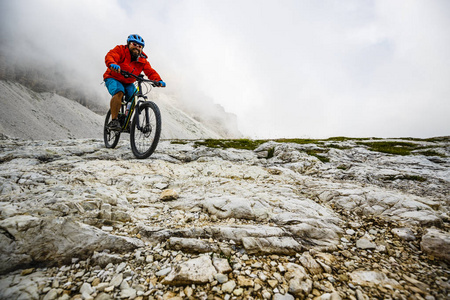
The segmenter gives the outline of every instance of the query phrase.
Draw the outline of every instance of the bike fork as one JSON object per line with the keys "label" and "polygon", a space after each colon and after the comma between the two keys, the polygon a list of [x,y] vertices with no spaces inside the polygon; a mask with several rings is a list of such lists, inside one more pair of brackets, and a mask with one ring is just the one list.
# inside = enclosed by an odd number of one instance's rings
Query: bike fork
{"label": "bike fork", "polygon": [[149,119],[148,107],[146,107],[142,110],[138,109],[136,111],[136,116],[134,116],[138,119],[135,121],[139,121],[139,115],[142,113],[144,113],[145,118],[145,122],[142,128],[140,122],[137,122],[137,129],[141,131],[142,131],[148,128],[149,129],[150,120]]}

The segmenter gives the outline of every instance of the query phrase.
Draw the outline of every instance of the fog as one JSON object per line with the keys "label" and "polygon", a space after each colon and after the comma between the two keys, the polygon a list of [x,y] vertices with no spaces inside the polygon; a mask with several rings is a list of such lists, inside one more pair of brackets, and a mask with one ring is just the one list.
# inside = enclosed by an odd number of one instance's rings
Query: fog
{"label": "fog", "polygon": [[240,131],[247,137],[256,138],[304,137],[323,138],[334,136],[369,137],[430,137],[450,134],[450,2],[445,0],[364,1],[248,0],[203,1],[199,0],[172,1],[48,0],[1,0],[1,41],[3,50],[25,62],[46,65],[56,64],[65,68],[77,86],[96,90],[103,96],[98,100],[107,102],[109,97],[104,86],[100,85],[105,68],[104,57],[108,50],[119,44],[124,44],[129,33],[139,33],[146,41],[145,51],[152,65],[167,83],[165,93],[177,98],[181,105],[186,105],[205,110],[213,101],[237,116]]}

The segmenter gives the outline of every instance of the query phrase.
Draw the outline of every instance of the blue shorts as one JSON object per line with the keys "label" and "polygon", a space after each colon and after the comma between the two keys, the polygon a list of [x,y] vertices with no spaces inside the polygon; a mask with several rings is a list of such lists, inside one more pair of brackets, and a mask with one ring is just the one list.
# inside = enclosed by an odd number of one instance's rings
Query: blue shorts
{"label": "blue shorts", "polygon": [[119,92],[123,92],[126,96],[126,101],[128,101],[134,94],[137,90],[134,84],[133,83],[127,84],[123,84],[117,80],[112,78],[109,78],[105,79],[105,84],[110,94],[113,96]]}

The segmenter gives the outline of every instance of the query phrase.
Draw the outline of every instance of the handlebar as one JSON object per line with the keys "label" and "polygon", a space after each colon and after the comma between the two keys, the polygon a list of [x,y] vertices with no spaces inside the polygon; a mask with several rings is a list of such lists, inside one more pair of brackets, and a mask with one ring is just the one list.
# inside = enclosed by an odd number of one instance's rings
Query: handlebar
{"label": "handlebar", "polygon": [[132,77],[136,79],[139,82],[148,82],[152,84],[152,85],[157,87],[159,86],[159,82],[154,80],[151,80],[143,78],[144,75],[140,74],[141,75],[137,76],[129,72],[121,70],[120,73],[122,75],[126,78]]}

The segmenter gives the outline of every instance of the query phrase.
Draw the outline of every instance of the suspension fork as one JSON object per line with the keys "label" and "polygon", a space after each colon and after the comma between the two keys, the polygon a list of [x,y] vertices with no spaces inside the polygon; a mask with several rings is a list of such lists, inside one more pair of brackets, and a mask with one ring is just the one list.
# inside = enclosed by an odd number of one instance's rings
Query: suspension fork
{"label": "suspension fork", "polygon": [[137,129],[142,131],[145,127],[147,124],[147,127],[150,123],[148,111],[149,108],[147,107],[144,108],[145,112],[145,119],[144,128],[141,127],[139,121],[139,115],[140,115],[142,111],[140,107],[141,103],[145,103],[143,102],[145,101],[139,100],[136,105],[135,110],[135,116],[133,116],[137,119],[135,121],[137,125]]}

